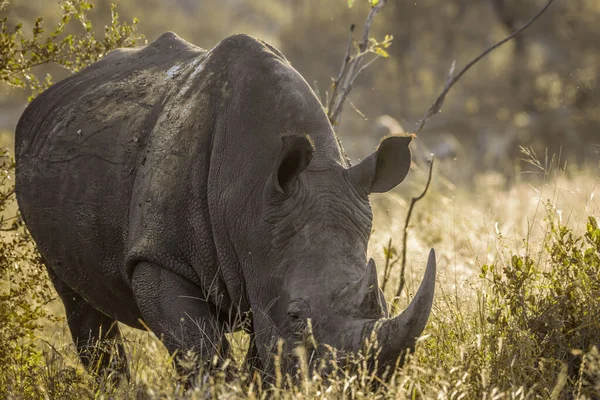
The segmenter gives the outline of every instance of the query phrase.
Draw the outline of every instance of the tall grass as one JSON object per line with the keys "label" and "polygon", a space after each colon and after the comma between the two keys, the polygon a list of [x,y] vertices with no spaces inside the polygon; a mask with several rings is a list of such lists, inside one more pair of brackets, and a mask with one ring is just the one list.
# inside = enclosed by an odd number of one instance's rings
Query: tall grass
{"label": "tall grass", "polygon": [[[359,357],[353,370],[338,364],[327,367],[335,373],[320,373],[318,368],[308,368],[306,355],[299,350],[300,375],[294,379],[281,374],[271,383],[263,383],[260,375],[240,368],[234,379],[226,379],[226,372],[201,375],[194,387],[188,390],[172,368],[172,358],[153,334],[122,327],[132,373],[130,380],[96,379],[80,367],[64,318],[62,306],[50,290],[33,253],[23,253],[29,265],[15,260],[21,248],[31,249],[24,229],[5,232],[4,246],[12,246],[1,259],[0,310],[0,340],[3,367],[0,376],[0,398],[252,398],[424,398],[459,399],[598,398],[600,394],[600,356],[595,346],[600,345],[600,231],[597,220],[599,208],[595,193],[599,169],[567,170],[555,168],[550,160],[540,160],[530,151],[528,155],[536,173],[522,175],[509,185],[494,174],[482,174],[471,187],[456,188],[438,176],[426,198],[417,205],[410,227],[408,246],[407,286],[399,302],[403,308],[417,289],[423,274],[428,247],[435,247],[439,256],[437,288],[433,311],[423,336],[403,367],[390,371],[384,380],[371,374]],[[399,188],[397,192],[373,198],[375,218],[369,252],[377,261],[382,275],[390,236],[394,247],[400,241],[409,197],[421,191],[427,174],[412,173],[412,185]],[[27,290],[18,295],[9,283],[15,273],[11,267],[16,261],[37,279],[23,282]],[[235,347],[233,365],[239,365],[249,338],[238,332],[231,337]],[[26,326],[13,306],[24,299],[41,308],[27,316]],[[385,291],[389,302],[399,282],[397,266]],[[5,332],[21,329],[26,334],[12,340]],[[16,234],[27,240],[17,246],[11,244]],[[11,165],[3,166],[9,175]],[[54,299],[46,302],[49,292]],[[33,296],[39,290],[44,296]]]}

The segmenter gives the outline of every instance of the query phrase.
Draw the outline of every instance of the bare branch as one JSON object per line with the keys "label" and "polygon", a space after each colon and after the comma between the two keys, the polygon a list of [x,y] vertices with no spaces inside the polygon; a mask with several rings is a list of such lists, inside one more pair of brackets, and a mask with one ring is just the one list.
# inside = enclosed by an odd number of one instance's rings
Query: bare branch
{"label": "bare branch", "polygon": [[356,105],[355,105],[351,99],[348,100],[350,105],[359,116],[365,120],[367,119],[367,117],[363,112],[358,109]]}
{"label": "bare branch", "polygon": [[[330,121],[332,121],[332,126],[334,121],[339,121],[339,117],[343,109],[343,105],[351,90],[353,86],[354,81],[358,75],[372,64],[372,63],[382,56],[377,55],[366,63],[360,66],[360,67],[357,71],[352,73],[352,75],[349,74],[349,81],[346,87],[348,89],[344,91],[339,101],[339,107],[335,110],[334,114],[330,117]],[[361,53],[356,57],[361,57],[365,54]]]}
{"label": "bare branch", "polygon": [[381,0],[374,6],[372,6],[371,10],[366,19],[363,31],[363,35],[362,40],[360,44],[360,50],[362,54],[367,50],[369,35],[372,23],[375,16],[381,9],[385,4],[386,0]]}
{"label": "bare branch", "polygon": [[317,80],[314,80],[313,85],[313,89],[317,98],[318,98],[320,102],[324,101],[322,100],[321,95],[319,89]]}
{"label": "bare branch", "polygon": [[441,93],[432,105],[427,111],[422,119],[418,122],[414,133],[417,134],[421,131],[428,119],[432,116],[440,112],[447,94],[454,84],[461,78],[463,74],[479,61],[494,50],[515,37],[526,29],[545,12],[554,0],[548,0],[544,6],[525,24],[520,28],[502,40],[484,50],[481,54],[468,63],[456,76],[452,76],[453,68],[452,68],[444,87]]}
{"label": "bare branch", "polygon": [[341,80],[344,76],[347,70],[349,64],[351,60],[351,56],[352,46],[354,41],[353,34],[355,27],[353,23],[350,28],[350,32],[348,42],[346,53],[338,77],[334,80],[333,85],[334,90],[330,99],[328,103],[328,116],[332,115],[329,111],[333,109],[333,103],[336,96],[339,85]]}
{"label": "bare branch", "polygon": [[366,63],[362,65],[361,66],[355,74],[352,80],[351,84],[354,82],[355,78],[367,68],[375,61],[381,57],[381,55],[377,55],[372,59],[370,60]]}
{"label": "bare branch", "polygon": [[389,281],[389,274],[392,256],[393,255],[392,246],[392,240],[390,237],[385,253],[386,257],[385,258],[385,263],[383,281],[381,286],[381,290],[384,292],[387,285],[388,279]]}
{"label": "bare branch", "polygon": [[409,224],[415,204],[425,196],[429,188],[432,178],[432,174],[434,161],[434,157],[432,153],[432,157],[429,163],[429,170],[428,177],[425,188],[422,193],[418,196],[412,198],[411,203],[408,210],[404,228],[403,233],[403,243],[402,252],[400,278],[400,282],[395,296],[394,305],[399,297],[404,287],[405,283],[406,254],[407,244],[408,228]]}
{"label": "bare branch", "polygon": [[339,124],[339,118],[341,113],[343,109],[343,105],[348,95],[352,89],[352,84],[346,84],[340,94],[336,97],[332,97],[331,101],[338,100],[334,102],[337,104],[332,113],[328,113],[331,124],[336,130]]}
{"label": "bare branch", "polygon": [[390,279],[392,269],[397,263],[400,259],[400,257],[396,257],[392,262],[392,256],[397,255],[396,250],[392,245],[392,240],[390,237],[388,244],[386,255],[386,263],[384,269],[384,276],[382,285],[381,290],[385,293],[385,289]]}
{"label": "bare branch", "polygon": [[357,49],[355,48],[356,55],[351,53],[355,43],[353,37],[354,25],[351,26],[350,35],[346,54],[341,68],[340,73],[333,83],[333,92],[328,103],[328,117],[332,125],[336,131],[339,124],[339,119],[346,99],[352,88],[352,85],[357,76],[377,58],[376,57],[363,65],[363,59],[369,52],[369,35],[374,18],[385,4],[387,0],[380,0],[377,4],[372,7],[365,21],[362,38]]}

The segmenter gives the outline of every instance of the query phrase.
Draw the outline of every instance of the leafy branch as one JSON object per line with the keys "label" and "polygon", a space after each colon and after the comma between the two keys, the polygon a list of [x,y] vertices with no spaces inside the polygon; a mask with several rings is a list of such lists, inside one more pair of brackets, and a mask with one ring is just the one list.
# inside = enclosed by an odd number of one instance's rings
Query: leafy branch
{"label": "leafy branch", "polygon": [[[351,25],[350,30],[346,53],[339,74],[334,80],[332,84],[333,91],[330,98],[327,102],[327,115],[333,127],[337,130],[341,113],[345,102],[352,88],[354,82],[357,77],[376,60],[382,57],[386,58],[389,56],[386,50],[391,44],[393,39],[392,35],[386,35],[383,41],[378,41],[370,36],[371,27],[375,17],[385,4],[387,0],[368,0],[371,8],[364,25],[362,37],[358,43],[354,38],[354,34],[355,24]],[[355,1],[351,0],[347,3],[351,7]]]}
{"label": "leafy branch", "polygon": [[[76,72],[100,59],[112,50],[121,47],[133,47],[143,36],[137,33],[138,20],[134,18],[131,24],[120,22],[115,3],[111,5],[111,22],[105,28],[103,38],[97,38],[93,31],[92,23],[87,17],[88,12],[92,9],[93,5],[83,0],[61,0],[61,19],[48,35],[43,35],[46,31],[43,17],[38,17],[35,21],[30,37],[26,35],[21,23],[9,28],[7,17],[0,19],[0,81],[4,82],[13,87],[24,89],[29,88],[32,92],[30,99],[52,85],[52,78],[48,73],[42,83],[31,70],[35,67],[46,64],[56,64],[72,72]],[[65,34],[65,30],[70,26],[73,20],[78,21],[85,31],[81,34]],[[10,4],[4,0],[0,5],[0,10],[5,11]]]}

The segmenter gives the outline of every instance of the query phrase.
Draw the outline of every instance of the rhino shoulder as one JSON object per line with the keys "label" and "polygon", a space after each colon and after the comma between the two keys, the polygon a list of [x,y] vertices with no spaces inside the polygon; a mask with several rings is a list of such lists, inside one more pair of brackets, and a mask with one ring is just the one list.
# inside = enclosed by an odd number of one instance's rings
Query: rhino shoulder
{"label": "rhino shoulder", "polygon": [[151,43],[143,47],[127,48],[121,48],[113,50],[109,53],[101,60],[87,69],[100,68],[110,66],[111,68],[123,62],[130,64],[137,64],[142,67],[150,67],[154,65],[158,65],[176,59],[187,58],[186,56],[205,52],[205,50],[186,41],[175,33],[171,31],[164,33]]}

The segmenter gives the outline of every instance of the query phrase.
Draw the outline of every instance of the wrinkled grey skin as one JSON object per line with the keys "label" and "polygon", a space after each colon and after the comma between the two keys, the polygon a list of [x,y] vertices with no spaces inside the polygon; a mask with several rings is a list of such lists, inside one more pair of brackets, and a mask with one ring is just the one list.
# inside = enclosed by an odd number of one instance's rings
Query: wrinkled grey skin
{"label": "wrinkled grey skin", "polygon": [[[142,322],[158,335],[170,351],[193,350],[206,362],[216,355],[227,357],[228,345],[222,332],[242,328],[244,317],[252,310],[251,319],[245,327],[255,338],[249,356],[254,365],[269,369],[277,338],[283,339],[288,352],[303,335],[310,318],[316,340],[342,350],[358,351],[378,320],[382,328],[377,331],[381,347],[380,365],[393,364],[422,332],[430,312],[435,278],[435,258],[432,253],[424,281],[411,306],[399,318],[388,320],[384,297],[378,288],[375,265],[365,259],[372,220],[368,194],[390,190],[406,177],[410,164],[409,137],[387,137],[377,151],[352,168],[347,162],[321,105],[305,81],[276,49],[244,34],[228,37],[208,52],[184,41],[172,33],[167,33],[145,48],[113,51],[101,61],[50,88],[31,103],[23,115],[16,130],[17,196],[22,214],[46,262],[54,284],[65,305],[72,335],[85,365],[98,361],[87,345],[97,340],[119,339],[117,321],[142,329]],[[118,368],[125,370],[122,348],[117,351]],[[101,365],[109,366],[106,350]]]}

